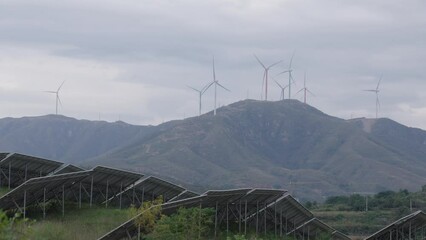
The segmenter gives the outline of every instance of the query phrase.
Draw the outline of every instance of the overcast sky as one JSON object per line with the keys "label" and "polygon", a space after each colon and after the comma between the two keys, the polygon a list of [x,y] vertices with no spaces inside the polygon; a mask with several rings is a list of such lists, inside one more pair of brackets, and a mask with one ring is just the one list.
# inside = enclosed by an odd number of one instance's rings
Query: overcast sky
{"label": "overcast sky", "polygon": [[[200,0],[113,0],[74,0],[70,1],[44,0],[0,0],[0,117],[15,117],[45,115],[55,112],[55,95],[42,92],[55,90],[65,80],[60,96],[63,104],[60,114],[81,119],[115,121],[119,119],[134,124],[155,124],[198,114],[198,94],[184,85],[200,88],[212,80],[212,55],[216,60],[216,74],[219,81],[232,92],[218,91],[219,105],[225,105],[248,98],[260,100],[263,70],[252,54],[256,54],[267,65],[283,59],[283,62],[271,70],[271,77],[287,68],[291,55],[295,53],[293,64],[295,82],[292,97],[301,100],[303,94],[293,94],[303,86],[303,74],[307,73],[307,86],[316,96],[308,96],[308,103],[328,114],[343,118],[375,117],[375,94],[361,90],[375,88],[379,78],[383,75],[380,95],[381,107],[379,116],[393,119],[406,125],[426,129],[426,1],[422,0],[360,0],[356,1],[330,0],[229,0],[204,1]],[[213,110],[213,93],[212,88],[203,97],[203,112]],[[268,99],[279,100],[280,90],[270,78]],[[283,85],[287,80],[287,75],[275,76]]]}

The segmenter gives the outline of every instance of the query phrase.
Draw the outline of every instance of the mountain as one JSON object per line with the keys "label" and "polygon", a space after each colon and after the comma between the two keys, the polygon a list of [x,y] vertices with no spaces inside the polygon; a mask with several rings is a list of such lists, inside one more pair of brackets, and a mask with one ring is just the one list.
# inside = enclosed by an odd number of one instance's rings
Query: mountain
{"label": "mountain", "polygon": [[[220,108],[216,117],[211,113],[183,120],[169,122],[156,126],[134,126],[122,123],[113,123],[80,121],[63,117],[49,116],[31,119],[0,119],[1,150],[16,148],[23,152],[86,165],[94,165],[99,164],[128,169],[138,169],[145,173],[155,175],[191,186],[201,191],[208,188],[251,187],[262,187],[285,188],[301,199],[320,200],[330,195],[405,189],[415,190],[426,183],[426,132],[420,129],[408,128],[389,119],[359,119],[345,120],[327,115],[314,108],[295,100],[272,102],[245,100]],[[6,131],[9,137],[4,137]],[[4,141],[9,141],[6,146]]]}
{"label": "mountain", "polygon": [[192,184],[217,188],[254,186],[255,187],[279,187],[286,188],[301,198],[312,199],[320,199],[325,196],[357,192],[374,192],[391,189],[396,190],[403,188],[414,190],[426,183],[426,132],[419,129],[409,128],[388,119],[372,120],[368,119],[344,120],[327,115],[314,108],[295,100],[272,102],[246,100],[221,108],[216,117],[209,114],[176,122],[173,125],[117,150],[91,160],[91,162],[116,166],[137,167],[146,171]]}
{"label": "mountain", "polygon": [[38,117],[8,118],[0,119],[0,150],[4,152],[18,152],[61,161],[72,163],[80,162],[86,159],[92,158],[116,148],[123,146],[129,143],[134,139],[149,133],[153,127],[145,126],[135,126],[120,122],[110,123],[103,121],[97,121],[77,120],[72,118],[56,115],[49,115]]}

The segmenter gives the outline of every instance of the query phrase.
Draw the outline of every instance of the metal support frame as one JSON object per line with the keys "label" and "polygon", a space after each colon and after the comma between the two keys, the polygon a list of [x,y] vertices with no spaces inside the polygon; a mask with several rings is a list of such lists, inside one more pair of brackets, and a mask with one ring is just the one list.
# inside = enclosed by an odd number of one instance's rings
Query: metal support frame
{"label": "metal support frame", "polygon": [[256,238],[258,235],[258,224],[259,216],[258,218],[259,208],[259,203],[257,200],[256,207]]}
{"label": "metal support frame", "polygon": [[89,205],[91,209],[92,206],[93,200],[93,184],[94,178],[92,175],[91,181],[90,196],[90,201]]}
{"label": "metal support frame", "polygon": [[9,162],[9,171],[8,184],[8,188],[10,191],[11,187],[11,162]]}
{"label": "metal support frame", "polygon": [[23,217],[25,220],[26,216],[26,200],[27,192],[25,189],[24,193],[24,197],[23,210]]}
{"label": "metal support frame", "polygon": [[105,201],[105,206],[107,209],[108,205],[108,193],[109,183],[108,178],[106,182],[106,186]]}
{"label": "metal support frame", "polygon": [[226,208],[226,223],[227,231],[226,229],[227,235],[228,237],[229,229],[229,208],[228,203],[227,201]]}
{"label": "metal support frame", "polygon": [[267,227],[267,207],[265,202],[264,204],[264,234],[266,237]]}
{"label": "metal support frame", "polygon": [[78,199],[79,203],[79,207],[81,210],[82,200],[82,183],[80,180],[79,187],[79,201]]}
{"label": "metal support frame", "polygon": [[43,218],[46,218],[46,188],[43,188]]}
{"label": "metal support frame", "polygon": [[122,181],[120,187],[119,202],[119,209],[123,208],[122,207],[122,185],[123,187]]}
{"label": "metal support frame", "polygon": [[247,233],[247,199],[245,202],[245,213],[244,220],[245,218],[244,225],[244,235],[248,234]]}
{"label": "metal support frame", "polygon": [[64,202],[65,200],[65,185],[62,185],[62,215],[64,218],[65,208]]}
{"label": "metal support frame", "polygon": [[218,202],[216,202],[215,215],[215,221],[214,234],[215,239],[217,235],[217,231],[218,217]]}

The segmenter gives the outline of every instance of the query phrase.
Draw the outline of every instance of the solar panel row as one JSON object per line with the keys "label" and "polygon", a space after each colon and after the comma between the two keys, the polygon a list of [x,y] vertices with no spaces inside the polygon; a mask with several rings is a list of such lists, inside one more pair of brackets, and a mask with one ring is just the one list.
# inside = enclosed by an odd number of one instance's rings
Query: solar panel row
{"label": "solar panel row", "polygon": [[0,198],[0,209],[6,210],[17,209],[25,215],[27,207],[35,205],[40,207],[45,215],[45,203],[51,200],[59,202],[63,207],[64,213],[64,201],[75,201],[81,207],[82,202],[87,202],[91,206],[94,204],[110,204],[121,207],[132,204],[139,206],[143,202],[162,195],[165,201],[178,197],[182,198],[197,195],[177,185],[155,177],[146,177],[142,174],[103,166],[98,166],[90,170],[85,170],[75,166],[41,158],[14,153],[0,153],[0,186],[15,188]]}
{"label": "solar panel row", "polygon": [[[314,217],[312,213],[301,205],[297,200],[282,190],[266,189],[234,189],[236,190],[213,191],[209,191],[199,196],[177,201],[172,201],[162,205],[162,213],[166,215],[170,215],[174,213],[180,208],[190,208],[195,207],[215,209],[215,236],[219,230],[228,232],[231,226],[237,231],[242,234],[249,232],[254,232],[258,235],[265,233],[275,233],[275,236],[293,235],[305,239],[314,239],[322,234],[328,234],[332,239],[343,240],[349,239],[347,236],[337,231]],[[98,240],[123,239],[130,239],[138,235],[138,228],[134,220],[145,213],[141,213],[100,238]]]}
{"label": "solar panel row", "polygon": [[391,239],[395,240],[406,239],[422,239],[420,240],[426,239],[426,212],[418,211],[401,218],[368,237],[364,240],[387,240]]}

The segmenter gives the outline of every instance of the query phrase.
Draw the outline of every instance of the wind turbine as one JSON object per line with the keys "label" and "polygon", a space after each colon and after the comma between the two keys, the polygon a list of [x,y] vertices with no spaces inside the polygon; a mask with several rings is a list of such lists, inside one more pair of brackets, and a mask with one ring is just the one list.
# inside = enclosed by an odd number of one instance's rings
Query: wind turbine
{"label": "wind turbine", "polygon": [[376,87],[376,89],[372,89],[366,90],[363,91],[372,92],[376,94],[376,120],[378,117],[378,111],[380,107],[379,95],[380,89],[379,89],[382,78],[382,76],[381,76],[378,83]]}
{"label": "wind turbine", "polygon": [[306,86],[306,73],[305,71],[304,78],[304,87],[297,92],[296,94],[302,91],[304,92],[304,102],[306,105],[307,101],[307,93],[309,93],[313,95],[314,96],[315,96]]}
{"label": "wind turbine", "polygon": [[209,84],[205,86],[200,90],[195,88],[194,88],[190,86],[186,86],[189,88],[199,93],[199,116],[201,115],[202,107],[202,95],[204,94],[207,89],[209,85]]}
{"label": "wind turbine", "polygon": [[263,90],[263,82],[265,85],[265,101],[267,101],[268,89],[268,75],[270,68],[282,62],[282,60],[279,61],[272,64],[267,67],[266,67],[256,55],[254,55],[254,56],[259,63],[264,69],[264,72],[262,86],[262,92]]}
{"label": "wind turbine", "polygon": [[214,86],[214,115],[216,115],[217,101],[217,86],[219,86],[227,91],[231,92],[230,91],[230,90],[226,88],[222,85],[220,84],[216,78],[215,69],[215,65],[214,56],[213,59],[213,81],[206,86],[204,92],[208,90],[213,84]]}
{"label": "wind turbine", "polygon": [[278,74],[278,75],[286,73],[288,73],[288,88],[289,92],[288,96],[290,100],[291,98],[291,87],[292,83],[294,83],[293,77],[292,74],[293,69],[292,68],[292,63],[294,56],[294,52],[290,60],[289,67],[288,69]]}
{"label": "wind turbine", "polygon": [[289,86],[287,85],[283,87],[280,83],[275,80],[274,80],[277,85],[278,85],[281,90],[280,100],[284,100],[285,98],[285,89]]}
{"label": "wind turbine", "polygon": [[65,82],[64,80],[61,85],[60,85],[56,91],[46,91],[44,92],[55,94],[56,96],[56,115],[58,115],[58,105],[59,103],[62,107],[61,99],[60,101],[59,93],[62,87]]}

